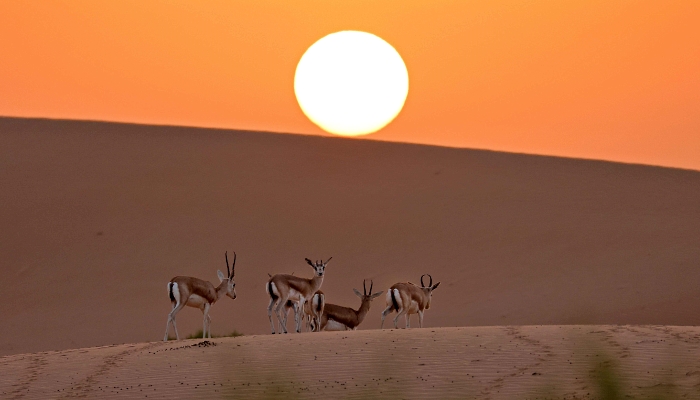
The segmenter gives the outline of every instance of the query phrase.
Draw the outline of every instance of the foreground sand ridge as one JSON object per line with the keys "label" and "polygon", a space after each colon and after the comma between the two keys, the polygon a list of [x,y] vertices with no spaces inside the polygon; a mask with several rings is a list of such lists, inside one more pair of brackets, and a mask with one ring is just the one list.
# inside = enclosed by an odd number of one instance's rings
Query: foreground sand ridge
{"label": "foreground sand ridge", "polygon": [[492,327],[386,330],[255,336],[218,339],[144,343],[0,357],[0,397],[9,399],[90,398],[319,398],[446,398],[505,399],[546,398],[587,399],[598,398],[599,380],[611,378],[623,394],[643,398],[661,393],[672,398],[699,398],[700,391],[700,328],[655,326],[504,326]]}

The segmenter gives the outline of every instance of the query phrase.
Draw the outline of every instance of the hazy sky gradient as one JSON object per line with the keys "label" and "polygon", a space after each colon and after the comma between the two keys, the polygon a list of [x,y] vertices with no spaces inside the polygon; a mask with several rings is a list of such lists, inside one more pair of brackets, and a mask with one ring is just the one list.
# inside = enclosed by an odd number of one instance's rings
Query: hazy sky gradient
{"label": "hazy sky gradient", "polygon": [[293,80],[296,63],[311,44],[328,33],[350,29],[371,32],[390,42],[404,58],[410,75],[410,89],[405,108],[392,124],[368,138],[642,163],[700,169],[700,1],[506,1],[328,0],[306,1],[119,1],[111,2],[81,1],[7,1],[0,3],[0,115],[88,119],[325,134],[303,115],[294,97]]}

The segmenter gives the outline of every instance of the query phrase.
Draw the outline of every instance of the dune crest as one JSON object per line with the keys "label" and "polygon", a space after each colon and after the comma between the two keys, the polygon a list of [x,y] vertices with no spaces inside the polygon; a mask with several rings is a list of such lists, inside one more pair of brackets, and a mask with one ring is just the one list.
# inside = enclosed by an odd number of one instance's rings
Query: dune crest
{"label": "dune crest", "polygon": [[490,399],[543,398],[599,399],[601,388],[635,398],[677,398],[694,397],[700,384],[700,372],[697,363],[700,328],[657,326],[504,326],[489,327],[339,332],[281,336],[274,335],[174,342],[157,342],[0,357],[0,397],[31,399],[84,397],[99,398],[262,398],[341,398],[345,399],[394,398],[422,399],[429,398]]}

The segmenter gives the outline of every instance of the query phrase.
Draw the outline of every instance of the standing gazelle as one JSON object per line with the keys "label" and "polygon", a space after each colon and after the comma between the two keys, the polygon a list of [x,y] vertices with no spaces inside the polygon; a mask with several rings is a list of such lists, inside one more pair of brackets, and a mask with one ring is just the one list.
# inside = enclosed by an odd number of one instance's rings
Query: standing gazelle
{"label": "standing gazelle", "polygon": [[[315,294],[312,296],[311,300],[304,303],[304,314],[302,318],[305,320],[307,331],[317,331],[317,327],[321,326],[319,323],[325,302],[325,295],[321,290],[317,290]],[[283,314],[282,325],[286,326],[290,310],[294,310],[296,312],[295,308],[299,304],[292,300],[287,300],[284,307]],[[272,278],[272,274],[268,273],[269,278]],[[290,275],[294,276],[294,272]]]}
{"label": "standing gazelle", "polygon": [[306,322],[307,330],[311,332],[316,332],[320,331],[320,324],[325,306],[325,295],[322,290],[317,290],[312,297],[310,301],[304,303],[304,314],[306,318]]}
{"label": "standing gazelle", "polygon": [[278,320],[280,333],[287,333],[286,324],[286,319],[282,315],[282,308],[286,306],[289,300],[292,302],[295,313],[296,332],[301,332],[301,328],[303,320],[304,305],[311,300],[311,298],[322,285],[325,268],[332,257],[325,262],[321,261],[313,262],[307,258],[305,260],[314,270],[314,278],[307,279],[286,274],[277,274],[271,277],[266,285],[266,289],[270,297],[270,302],[268,308],[268,315],[271,325],[272,333],[275,334],[275,327],[272,318],[273,307]]}
{"label": "standing gazelle", "polygon": [[209,315],[210,308],[217,300],[226,295],[233,299],[236,299],[235,285],[234,278],[236,258],[235,251],[233,265],[229,269],[229,263],[226,251],[225,255],[228,274],[226,278],[220,270],[217,270],[217,275],[220,280],[220,284],[216,288],[211,282],[192,277],[184,276],[176,276],[167,284],[169,296],[173,306],[172,310],[168,316],[164,341],[168,341],[168,333],[171,322],[175,331],[176,337],[179,341],[179,336],[176,325],[175,318],[176,314],[185,306],[199,308],[203,313],[203,338],[211,337],[210,327],[211,319]]}
{"label": "standing gazelle", "polygon": [[353,289],[354,293],[361,299],[361,304],[358,310],[332,304],[326,304],[321,320],[321,330],[331,331],[346,330],[355,330],[363,321],[370,308],[371,301],[382,294],[382,291],[372,294],[373,282],[372,280],[369,291],[367,292],[366,283],[363,279],[363,286],[364,294],[361,294],[357,289]]}
{"label": "standing gazelle", "polygon": [[394,327],[398,328],[397,323],[400,316],[405,314],[406,324],[406,328],[410,328],[410,315],[418,313],[419,319],[419,325],[422,329],[424,311],[430,308],[432,292],[439,286],[440,282],[433,285],[432,277],[428,274],[430,281],[428,286],[424,285],[423,279],[426,274],[421,276],[421,288],[412,283],[398,283],[393,285],[388,291],[386,297],[387,308],[381,314],[381,328],[383,328],[385,317],[393,311],[397,311],[397,315],[394,320]]}

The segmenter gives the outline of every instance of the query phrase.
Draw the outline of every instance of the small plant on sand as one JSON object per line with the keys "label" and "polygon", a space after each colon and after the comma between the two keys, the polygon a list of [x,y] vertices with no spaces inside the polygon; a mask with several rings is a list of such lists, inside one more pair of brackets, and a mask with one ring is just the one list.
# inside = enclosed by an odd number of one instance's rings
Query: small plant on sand
{"label": "small plant on sand", "polygon": [[[593,399],[604,400],[626,400],[632,398],[642,400],[664,400],[674,398],[674,384],[667,382],[660,382],[646,387],[646,393],[639,393],[640,386],[634,387],[630,386],[623,375],[619,361],[603,353],[601,361],[591,365],[592,368],[588,370],[590,379],[595,393]],[[562,394],[564,389],[553,386],[549,387],[541,387],[537,394],[533,393],[528,399],[548,399],[569,398]]]}
{"label": "small plant on sand", "polygon": [[615,367],[613,360],[607,359],[599,364],[594,370],[594,377],[596,385],[597,386],[600,400],[615,400],[623,398],[621,378]]}
{"label": "small plant on sand", "polygon": [[[211,335],[213,339],[214,338],[236,337],[243,336],[244,334],[235,330],[232,332],[227,334],[221,335],[217,335],[215,334]],[[203,333],[202,329],[198,331],[188,336],[187,335],[186,339],[202,339]]]}
{"label": "small plant on sand", "polygon": [[217,337],[237,337],[244,336],[244,334],[235,330],[231,332],[230,333],[219,336],[217,334]]}
{"label": "small plant on sand", "polygon": [[647,400],[665,400],[678,398],[674,382],[669,378],[664,379],[662,370],[652,370],[648,380],[640,386],[639,384],[632,385],[629,379],[633,374],[626,372],[624,362],[601,349],[595,351],[589,351],[595,353],[596,361],[586,364],[588,368],[576,372],[576,374],[586,375],[588,383],[585,396],[580,392],[581,397],[569,397],[565,393],[572,388],[561,387],[554,384],[540,387],[524,398],[529,399],[535,399],[590,398],[598,400],[626,400],[630,399]]}

